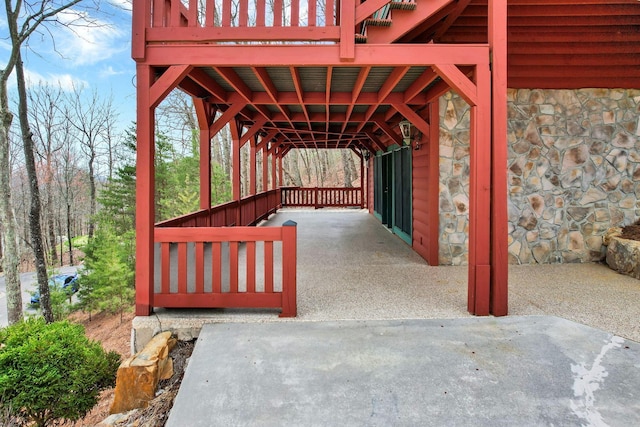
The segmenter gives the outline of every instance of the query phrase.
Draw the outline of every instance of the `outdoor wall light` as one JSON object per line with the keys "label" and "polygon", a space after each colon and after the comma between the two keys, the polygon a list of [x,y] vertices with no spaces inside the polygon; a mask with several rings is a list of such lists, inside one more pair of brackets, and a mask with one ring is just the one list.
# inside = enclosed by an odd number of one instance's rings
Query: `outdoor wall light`
{"label": "outdoor wall light", "polygon": [[420,150],[421,146],[421,138],[422,134],[419,132],[416,136],[414,142],[414,150]]}
{"label": "outdoor wall light", "polygon": [[404,146],[405,145],[410,145],[411,143],[411,124],[408,120],[404,119],[403,119],[398,124],[400,128],[403,139]]}

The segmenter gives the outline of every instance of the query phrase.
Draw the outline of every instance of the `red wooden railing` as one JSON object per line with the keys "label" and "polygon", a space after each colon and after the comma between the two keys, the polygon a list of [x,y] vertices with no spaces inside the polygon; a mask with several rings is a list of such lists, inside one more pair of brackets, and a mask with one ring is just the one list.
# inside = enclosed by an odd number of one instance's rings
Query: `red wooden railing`
{"label": "red wooden railing", "polygon": [[364,207],[363,203],[362,188],[320,188],[284,187],[281,190],[282,206],[299,207],[312,207],[316,208],[331,207]]}
{"label": "red wooden railing", "polygon": [[277,211],[281,204],[280,197],[280,189],[274,189],[251,196],[246,197],[238,201],[234,201],[215,206],[209,209],[205,209],[175,218],[156,223],[156,227],[200,227],[247,226],[254,225]]}
{"label": "red wooden railing", "polygon": [[[179,40],[192,41],[197,37],[201,41],[219,42],[238,41],[291,41],[336,42],[340,40],[340,10],[342,2],[355,10],[355,0],[190,0],[186,3],[181,0],[143,0],[134,4],[133,12],[134,32],[134,46],[138,35],[148,42],[175,41]],[[139,24],[147,28],[146,34],[137,34],[135,29]],[[352,38],[355,32],[351,31]]]}
{"label": "red wooden railing", "polygon": [[362,188],[299,188],[295,187],[272,190],[155,224],[154,239],[156,249],[155,260],[153,306],[169,308],[212,308],[216,307],[235,308],[281,308],[281,316],[296,316],[296,263],[297,255],[295,222],[289,221],[281,227],[251,227],[283,206],[338,207],[362,207]]}
{"label": "red wooden railing", "polygon": [[[155,290],[152,304],[157,307],[174,308],[281,308],[281,317],[293,317],[297,315],[296,300],[296,222],[289,221],[281,227],[156,227],[154,237],[159,252],[156,256]],[[281,241],[281,270],[276,272],[274,245]],[[259,264],[263,273],[259,281],[257,272]],[[280,283],[275,279],[281,277]]]}

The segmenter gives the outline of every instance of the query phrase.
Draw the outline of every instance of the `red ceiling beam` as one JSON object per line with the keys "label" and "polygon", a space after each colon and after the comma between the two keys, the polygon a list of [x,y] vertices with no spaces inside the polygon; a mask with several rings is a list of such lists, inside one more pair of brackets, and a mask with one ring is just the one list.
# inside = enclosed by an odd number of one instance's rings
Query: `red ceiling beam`
{"label": "red ceiling beam", "polygon": [[[313,45],[313,54],[309,55],[310,46],[272,45],[178,45],[151,45],[147,47],[147,64],[155,66],[166,66],[176,63],[190,63],[197,67],[216,65],[220,67],[247,66],[334,66],[343,65],[340,60],[339,47],[332,45]],[[489,64],[488,45],[480,44],[457,45],[453,44],[367,44],[355,46],[356,56],[349,66],[423,66],[437,63],[472,64]]]}
{"label": "red ceiling beam", "polygon": [[213,96],[218,100],[224,103],[226,103],[228,99],[228,95],[226,91],[216,82],[202,70],[195,68],[189,73],[189,77],[209,92]]}
{"label": "red ceiling beam", "polygon": [[160,103],[173,89],[177,87],[181,80],[188,74],[192,67],[188,65],[175,65],[177,66],[172,66],[168,69],[158,78],[152,84],[149,90],[149,96],[151,108],[157,107]]}
{"label": "red ceiling beam", "polygon": [[306,118],[309,129],[313,128],[309,119],[309,114],[303,100],[304,100],[304,95],[302,85],[302,81],[299,73],[296,67],[290,67],[289,68],[297,97],[297,100],[302,110],[302,111]]}
{"label": "red ceiling beam", "polygon": [[477,87],[459,68],[452,64],[439,64],[433,66],[434,70],[470,105],[472,106],[477,105],[478,101],[477,96]]}
{"label": "red ceiling beam", "polygon": [[215,135],[228,123],[235,119],[236,115],[246,106],[246,103],[236,103],[231,105],[230,105],[228,109],[211,125],[210,130],[210,134],[211,136]]}
{"label": "red ceiling beam", "polygon": [[410,122],[419,130],[425,135],[430,135],[430,126],[420,115],[415,112],[410,108],[404,104],[394,104],[393,107],[405,118]]}

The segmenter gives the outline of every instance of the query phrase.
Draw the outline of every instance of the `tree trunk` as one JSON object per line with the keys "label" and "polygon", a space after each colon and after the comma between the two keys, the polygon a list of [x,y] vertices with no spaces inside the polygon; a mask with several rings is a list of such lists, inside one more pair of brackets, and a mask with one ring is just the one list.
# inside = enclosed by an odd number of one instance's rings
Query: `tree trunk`
{"label": "tree trunk", "polygon": [[10,147],[9,131],[12,123],[13,116],[9,110],[7,91],[7,76],[1,71],[0,76],[0,222],[2,226],[3,250],[3,269],[5,276],[8,322],[10,324],[16,323],[23,319],[22,304],[22,297],[18,270],[19,258],[16,234],[16,226],[13,211],[11,194]]}
{"label": "tree trunk", "polygon": [[92,148],[88,163],[89,175],[90,205],[90,209],[88,221],[88,237],[89,239],[93,238],[95,225],[96,203],[96,188],[94,172],[95,151]]}
{"label": "tree trunk", "polygon": [[50,323],[54,321],[51,305],[47,273],[46,259],[43,245],[42,230],[40,219],[41,211],[41,204],[36,169],[34,151],[34,144],[28,121],[27,108],[27,97],[23,66],[20,53],[18,53],[18,58],[16,64],[16,72],[19,101],[19,119],[22,137],[25,160],[25,166],[28,178],[31,200],[29,214],[29,225],[31,236],[32,247],[35,257],[37,278],[40,295],[40,304],[43,316],[46,322]]}
{"label": "tree trunk", "polygon": [[[67,202],[66,209],[66,217],[67,231],[66,231],[68,243],[69,253],[69,261],[70,265],[74,265],[73,254],[72,240],[71,233],[71,204]],[[61,259],[61,263],[62,265],[62,261]]]}
{"label": "tree trunk", "polygon": [[350,188],[354,186],[352,184],[353,180],[352,171],[350,167],[348,157],[351,155],[345,150],[341,150],[341,154],[342,162],[344,177],[344,188]]}
{"label": "tree trunk", "polygon": [[53,198],[52,194],[53,190],[53,185],[51,185],[51,179],[52,174],[50,171],[51,166],[49,162],[47,166],[49,176],[47,186],[47,206],[46,213],[47,219],[48,237],[51,250],[50,255],[51,262],[53,265],[57,257],[57,242],[55,232],[55,217],[53,203]]}
{"label": "tree trunk", "polygon": [[298,154],[297,150],[293,150],[287,157],[290,159],[290,163],[292,170],[294,185],[298,187],[303,187],[303,184],[299,167],[298,158]]}

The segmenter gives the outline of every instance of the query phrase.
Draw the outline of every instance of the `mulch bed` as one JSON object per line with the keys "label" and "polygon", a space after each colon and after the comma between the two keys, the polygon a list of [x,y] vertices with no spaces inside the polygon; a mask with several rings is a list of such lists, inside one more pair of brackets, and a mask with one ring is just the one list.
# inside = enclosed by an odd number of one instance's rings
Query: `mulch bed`
{"label": "mulch bed", "polygon": [[640,220],[639,220],[634,223],[634,224],[623,227],[621,235],[618,237],[625,239],[632,240],[636,240],[640,241]]}

